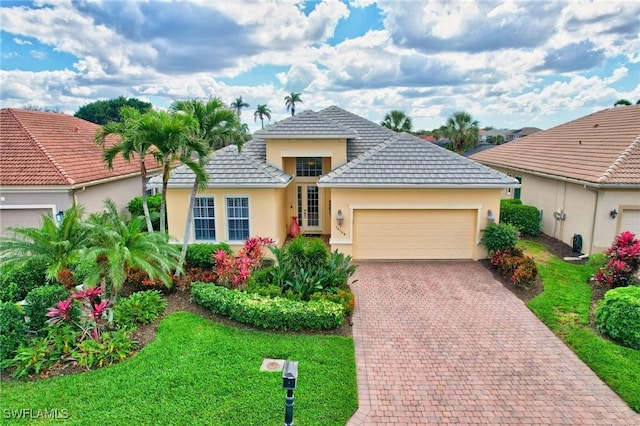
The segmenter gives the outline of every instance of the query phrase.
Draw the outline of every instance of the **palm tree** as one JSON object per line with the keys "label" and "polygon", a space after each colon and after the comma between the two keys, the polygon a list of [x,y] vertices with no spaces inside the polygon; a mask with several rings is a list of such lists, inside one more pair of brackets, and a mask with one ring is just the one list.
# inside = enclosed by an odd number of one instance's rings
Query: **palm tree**
{"label": "palm tree", "polygon": [[244,102],[241,96],[237,98],[230,105],[232,109],[236,111],[238,120],[238,122],[240,122],[241,112],[243,108],[248,108],[250,105],[248,103]]}
{"label": "palm tree", "polygon": [[630,100],[625,99],[619,99],[614,103],[614,107],[621,106],[629,106],[633,104],[629,101]]}
{"label": "palm tree", "polygon": [[86,246],[88,235],[87,229],[82,225],[82,217],[85,209],[79,205],[75,205],[64,212],[63,218],[59,224],[51,216],[43,216],[43,225],[39,228],[13,228],[13,237],[0,239],[0,255],[3,265],[14,265],[18,267],[26,267],[34,262],[40,263],[47,266],[46,273],[47,278],[51,280],[58,280],[61,273],[69,268],[78,258],[81,249]]}
{"label": "palm tree", "polygon": [[[244,140],[242,131],[239,125],[239,109],[238,115],[226,107],[219,98],[212,98],[206,103],[199,100],[175,101],[170,108],[174,111],[181,111],[191,115],[197,120],[198,124],[196,138],[202,139],[209,148],[207,153],[199,157],[199,165],[203,170],[205,180],[199,180],[196,174],[190,197],[184,233],[181,255],[181,260],[185,258],[191,227],[193,215],[193,208],[198,189],[206,188],[208,179],[204,168],[210,154],[220,147],[235,143],[240,151]],[[242,99],[238,97],[237,101]]]}
{"label": "palm tree", "polygon": [[[143,209],[145,217],[148,232],[153,232],[153,227],[147,201],[147,171],[145,161],[145,157],[149,154],[154,152],[152,143],[148,140],[140,139],[137,131],[142,115],[138,109],[131,107],[123,107],[120,112],[122,120],[118,122],[114,122],[101,126],[97,131],[95,137],[95,142],[105,148],[103,154],[103,159],[110,171],[113,167],[113,161],[120,154],[127,162],[136,155],[139,157],[142,188],[141,192]],[[117,135],[121,138],[113,145],[106,147],[107,137],[111,135]]]}
{"label": "palm tree", "polygon": [[199,180],[207,180],[199,160],[192,159],[194,155],[198,158],[207,154],[208,148],[201,139],[194,137],[198,132],[198,120],[190,114],[184,114],[173,112],[151,111],[142,115],[137,131],[137,136],[142,140],[146,140],[153,144],[156,151],[156,156],[162,164],[162,184],[160,214],[160,233],[166,233],[166,192],[172,165],[179,162],[193,170]]}
{"label": "palm tree", "polygon": [[261,121],[261,125],[263,129],[264,127],[264,120],[265,116],[269,121],[271,118],[271,111],[268,107],[267,104],[259,104],[255,112],[254,113],[254,121],[257,121],[258,117]]}
{"label": "palm tree", "polygon": [[450,139],[456,152],[460,153],[468,150],[476,146],[479,140],[479,126],[478,121],[473,119],[467,112],[461,111],[456,112],[447,120],[446,125],[445,136]]}
{"label": "palm tree", "polygon": [[169,287],[171,283],[170,272],[181,270],[180,254],[176,247],[169,244],[167,235],[159,232],[143,232],[142,227],[144,223],[142,217],[136,217],[128,222],[118,213],[116,205],[110,199],[104,200],[105,212],[90,217],[86,224],[90,237],[88,247],[81,252],[83,256],[94,260],[95,267],[85,276],[86,284],[92,286],[100,283],[105,287],[108,297],[116,298],[125,280],[128,268],[137,268],[147,273],[151,279],[159,279]]}
{"label": "palm tree", "polygon": [[284,98],[287,111],[291,110],[292,117],[295,113],[295,106],[296,102],[299,103],[303,103],[302,99],[301,98],[301,93],[292,92]]}
{"label": "palm tree", "polygon": [[403,111],[397,110],[392,110],[391,112],[385,115],[384,120],[380,123],[381,125],[397,132],[411,132],[412,128],[412,122],[411,118],[406,115]]}

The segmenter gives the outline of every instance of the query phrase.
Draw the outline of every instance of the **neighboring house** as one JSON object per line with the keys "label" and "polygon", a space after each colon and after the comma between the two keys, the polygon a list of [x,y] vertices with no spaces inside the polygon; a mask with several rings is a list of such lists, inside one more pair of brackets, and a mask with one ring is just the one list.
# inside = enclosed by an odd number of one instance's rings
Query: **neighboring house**
{"label": "neighboring house", "polygon": [[[218,150],[209,160],[206,167],[209,175],[208,188],[200,191],[196,199],[190,242],[229,242],[236,250],[248,236],[270,237],[283,245],[293,216],[298,218],[303,234],[330,236],[331,247],[359,259],[477,259],[486,255],[479,243],[481,232],[487,225],[489,216],[498,215],[501,192],[506,188],[514,189],[519,185],[516,180],[409,134],[398,133],[334,106],[317,112],[305,111],[256,132],[253,140],[245,144],[240,153],[234,145]],[[171,173],[167,195],[169,233],[182,241],[194,174],[182,165]]]}
{"label": "neighboring house", "polygon": [[[102,211],[104,199],[111,198],[120,208],[124,208],[131,198],[141,194],[140,165],[135,157],[130,163],[119,157],[115,159],[112,170],[108,170],[102,159],[102,148],[93,142],[98,125],[69,115],[18,109],[1,109],[0,114],[0,233],[7,236],[9,227],[40,226],[43,214],[54,216],[65,211],[75,203],[84,205],[88,213]],[[147,167],[157,167],[150,156]],[[157,173],[159,169],[149,171]]]}
{"label": "neighboring house", "polygon": [[470,158],[518,178],[523,186],[509,195],[522,199],[523,203],[535,206],[542,210],[543,232],[572,245],[574,235],[580,235],[583,242],[583,252],[588,253],[601,251],[610,245],[617,234],[627,229],[640,236],[640,105],[607,109],[474,155]]}
{"label": "neighboring house", "polygon": [[504,139],[505,142],[507,139],[507,135],[512,133],[514,133],[507,129],[495,129],[487,130],[481,129],[479,133],[480,138],[480,142],[487,142],[488,138],[492,136],[502,136]]}
{"label": "neighboring house", "polygon": [[526,127],[506,134],[505,137],[506,142],[512,141],[513,140],[517,140],[541,131],[543,131],[541,129],[534,127]]}

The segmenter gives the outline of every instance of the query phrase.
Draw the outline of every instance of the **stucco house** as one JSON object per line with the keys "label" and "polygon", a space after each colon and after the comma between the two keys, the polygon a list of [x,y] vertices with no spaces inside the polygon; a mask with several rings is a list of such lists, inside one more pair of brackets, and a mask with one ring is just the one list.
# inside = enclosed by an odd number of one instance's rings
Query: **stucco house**
{"label": "stucco house", "polygon": [[[9,108],[0,110],[0,233],[7,236],[9,227],[24,226],[40,226],[43,214],[54,216],[77,203],[84,205],[88,213],[102,211],[104,198],[110,198],[123,210],[131,198],[140,195],[141,187],[140,165],[136,159],[128,163],[120,157],[115,159],[112,170],[108,170],[102,160],[102,149],[93,142],[98,125],[69,115],[54,113]],[[151,174],[156,174],[161,170],[150,156],[146,164],[153,167]]]}
{"label": "stucco house", "polygon": [[[193,228],[188,242],[227,242],[236,248],[249,236],[269,236],[283,245],[293,216],[299,219],[302,233],[328,236],[331,247],[359,259],[477,259],[486,255],[478,241],[491,216],[497,218],[501,191],[518,186],[517,180],[408,134],[397,133],[333,105],[318,112],[305,111],[258,131],[239,153],[235,145],[220,149],[210,159],[206,167],[209,175],[208,187],[198,193],[194,209]],[[183,165],[171,173],[167,194],[169,233],[177,239],[182,240],[194,175]]]}
{"label": "stucco house", "polygon": [[579,235],[583,241],[582,252],[587,253],[599,252],[610,246],[615,236],[626,229],[640,235],[640,104],[603,110],[552,128],[471,156],[475,160],[517,178],[522,184],[521,189],[506,193],[505,196],[521,198],[523,203],[535,206],[542,210],[543,232],[572,245],[574,235]]}

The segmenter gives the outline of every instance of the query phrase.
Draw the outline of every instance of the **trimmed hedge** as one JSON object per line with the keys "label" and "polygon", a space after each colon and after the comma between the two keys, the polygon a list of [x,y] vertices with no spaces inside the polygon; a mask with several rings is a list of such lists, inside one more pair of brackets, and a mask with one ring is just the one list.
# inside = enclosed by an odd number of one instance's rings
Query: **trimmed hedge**
{"label": "trimmed hedge", "polygon": [[596,310],[596,325],[599,331],[626,346],[631,348],[640,350],[640,287],[632,286],[621,287],[607,291],[603,300],[601,301]]}
{"label": "trimmed hedge", "polygon": [[485,246],[490,254],[497,251],[515,247],[517,240],[517,229],[512,225],[504,223],[491,223],[486,228],[481,239],[481,243]]}
{"label": "trimmed hedge", "polygon": [[0,361],[8,360],[13,358],[17,349],[25,340],[25,324],[23,315],[15,304],[11,302],[0,302]]}
{"label": "trimmed hedge", "polygon": [[195,268],[212,269],[216,268],[215,254],[218,250],[222,250],[231,255],[233,252],[229,245],[223,242],[222,243],[216,244],[204,243],[192,244],[187,247],[185,258],[185,262],[188,268]]}
{"label": "trimmed hedge", "polygon": [[206,283],[192,283],[191,296],[193,301],[217,314],[225,316],[242,323],[253,325],[268,329],[295,330],[308,329],[325,330],[339,328],[344,322],[344,308],[339,304],[325,300],[316,300],[308,302],[295,301],[282,298],[275,298],[263,297],[256,294],[245,293]]}
{"label": "trimmed hedge", "polygon": [[540,221],[541,219],[540,212],[536,207],[515,202],[511,200],[501,200],[500,221],[503,223],[511,224],[515,226],[521,234],[525,235],[536,236],[540,235],[541,226]]}

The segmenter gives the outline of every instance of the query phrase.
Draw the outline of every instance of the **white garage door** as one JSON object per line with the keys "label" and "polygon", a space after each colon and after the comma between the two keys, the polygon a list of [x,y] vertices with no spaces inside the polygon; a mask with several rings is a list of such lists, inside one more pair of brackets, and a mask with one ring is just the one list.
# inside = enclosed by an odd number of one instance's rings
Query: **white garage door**
{"label": "white garage door", "polygon": [[640,239],[640,209],[623,209],[621,217],[621,223],[620,231],[630,231],[634,233]]}
{"label": "white garage door", "polygon": [[354,211],[354,226],[353,255],[354,259],[472,259],[474,255],[477,215],[477,210],[374,210],[364,209]]}
{"label": "white garage door", "polygon": [[8,236],[12,233],[7,228],[14,227],[40,227],[42,224],[42,215],[51,215],[51,209],[0,209],[0,234],[3,236]]}

